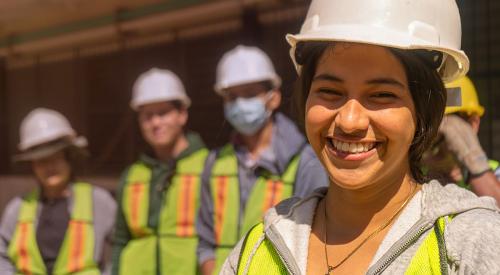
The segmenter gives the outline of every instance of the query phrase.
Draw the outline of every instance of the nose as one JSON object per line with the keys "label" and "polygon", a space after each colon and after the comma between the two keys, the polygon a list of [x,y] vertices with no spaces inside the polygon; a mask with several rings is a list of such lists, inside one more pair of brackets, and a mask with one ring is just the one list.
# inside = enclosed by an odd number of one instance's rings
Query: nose
{"label": "nose", "polygon": [[358,133],[364,133],[368,129],[369,123],[369,119],[366,108],[357,100],[351,99],[346,102],[340,109],[337,114],[335,118],[335,125],[337,129],[346,134],[354,135]]}
{"label": "nose", "polygon": [[156,126],[159,124],[162,118],[160,114],[155,114],[151,116],[150,121],[151,125]]}

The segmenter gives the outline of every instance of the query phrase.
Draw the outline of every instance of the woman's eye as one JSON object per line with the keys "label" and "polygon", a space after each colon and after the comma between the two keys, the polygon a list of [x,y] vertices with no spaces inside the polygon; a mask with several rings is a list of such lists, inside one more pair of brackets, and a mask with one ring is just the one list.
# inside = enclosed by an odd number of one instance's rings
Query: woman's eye
{"label": "woman's eye", "polygon": [[379,92],[372,95],[372,96],[376,98],[397,98],[397,97],[394,93],[390,92]]}
{"label": "woman's eye", "polygon": [[334,95],[341,96],[342,94],[342,93],[334,89],[328,88],[322,88],[318,89],[318,91],[320,94],[330,95]]}

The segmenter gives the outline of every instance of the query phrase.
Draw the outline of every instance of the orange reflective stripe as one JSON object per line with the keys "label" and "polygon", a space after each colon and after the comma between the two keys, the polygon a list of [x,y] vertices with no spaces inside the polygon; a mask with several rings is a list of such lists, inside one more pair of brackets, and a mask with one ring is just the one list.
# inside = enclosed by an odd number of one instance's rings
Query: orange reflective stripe
{"label": "orange reflective stripe", "polygon": [[18,250],[19,252],[19,266],[21,271],[25,274],[31,274],[30,269],[31,271],[30,264],[30,259],[28,251],[28,238],[29,230],[31,223],[29,222],[24,222],[20,224],[20,233]]}
{"label": "orange reflective stripe", "polygon": [[140,219],[140,208],[141,202],[144,196],[144,192],[145,188],[144,184],[140,183],[133,183],[131,187],[132,191],[130,203],[129,208],[130,206],[131,220],[131,227],[132,231],[136,233],[139,236],[143,235],[143,233],[141,227],[139,217]]}
{"label": "orange reflective stripe", "polygon": [[70,251],[68,259],[68,272],[74,272],[79,270],[84,267],[84,250],[83,252],[85,241],[85,232],[84,228],[85,226],[85,222],[75,221],[71,220],[69,226],[69,235]]}
{"label": "orange reflective stripe", "polygon": [[181,178],[181,185],[178,203],[179,212],[177,216],[177,235],[183,237],[194,236],[195,206],[195,194],[196,188],[195,176],[191,175],[183,175]]}
{"label": "orange reflective stripe", "polygon": [[220,243],[224,219],[224,213],[225,209],[228,190],[228,176],[218,176],[217,181],[216,198],[214,202],[215,220],[214,219],[215,235],[216,243]]}
{"label": "orange reflective stripe", "polygon": [[273,180],[271,179],[266,182],[266,190],[262,207],[262,212],[263,214],[269,209],[273,207],[279,202],[281,201],[281,198],[283,194],[283,182],[279,180]]}

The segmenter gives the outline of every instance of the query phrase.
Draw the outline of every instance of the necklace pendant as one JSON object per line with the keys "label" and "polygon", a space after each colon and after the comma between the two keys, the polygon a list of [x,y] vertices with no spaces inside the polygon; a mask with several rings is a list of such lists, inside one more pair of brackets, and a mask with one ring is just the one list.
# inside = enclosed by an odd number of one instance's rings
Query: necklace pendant
{"label": "necklace pendant", "polygon": [[324,274],[327,275],[331,275],[331,273],[334,269],[332,266],[328,265],[328,269],[326,273]]}

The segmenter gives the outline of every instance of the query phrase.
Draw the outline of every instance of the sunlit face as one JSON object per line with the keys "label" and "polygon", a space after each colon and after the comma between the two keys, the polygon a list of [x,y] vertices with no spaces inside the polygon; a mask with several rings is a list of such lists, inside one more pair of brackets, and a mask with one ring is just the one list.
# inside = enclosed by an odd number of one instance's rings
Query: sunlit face
{"label": "sunlit face", "polygon": [[408,155],[415,131],[416,125],[415,109],[408,85],[407,77],[403,65],[388,49],[377,46],[349,43],[339,43],[325,51],[319,60],[306,103],[306,115],[305,120],[307,137],[320,160],[325,167],[332,182],[345,189],[358,189],[381,183],[410,174]]}
{"label": "sunlit face", "polygon": [[161,102],[157,103],[152,103],[140,107],[139,112],[139,123],[143,137],[150,146],[156,149],[173,146],[178,138],[182,133],[188,117],[186,109],[182,109],[176,108],[172,102]]}
{"label": "sunlit face", "polygon": [[70,179],[71,173],[71,168],[70,164],[66,158],[64,151],[60,151],[50,156],[32,161],[32,168],[35,175],[38,180],[42,186],[42,188],[56,188],[61,187],[68,184]]}

